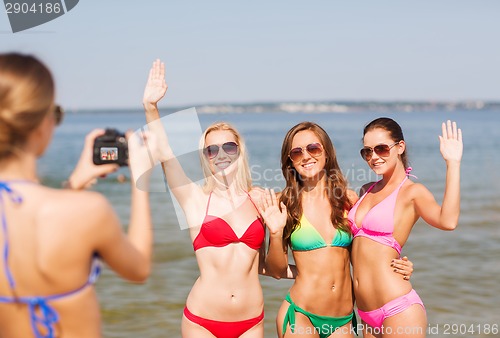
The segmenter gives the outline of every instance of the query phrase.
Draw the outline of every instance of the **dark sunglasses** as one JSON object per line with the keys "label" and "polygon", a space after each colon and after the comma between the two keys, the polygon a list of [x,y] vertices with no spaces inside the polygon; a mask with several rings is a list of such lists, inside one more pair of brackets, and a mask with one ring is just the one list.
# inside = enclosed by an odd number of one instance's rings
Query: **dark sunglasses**
{"label": "dark sunglasses", "polygon": [[211,159],[215,158],[218,154],[219,153],[219,149],[222,148],[224,152],[228,155],[236,155],[238,152],[238,144],[234,142],[225,142],[220,148],[219,145],[210,145],[203,149],[203,153],[207,158]]}
{"label": "dark sunglasses", "polygon": [[292,161],[293,162],[297,162],[301,160],[304,156],[304,151],[306,151],[313,157],[319,157],[323,152],[323,148],[321,144],[319,143],[311,143],[304,147],[298,147],[291,149],[289,153],[289,157]]}
{"label": "dark sunglasses", "polygon": [[400,141],[399,141],[397,142],[396,142],[391,145],[384,144],[380,144],[372,148],[370,147],[365,147],[360,150],[360,154],[362,158],[366,161],[370,161],[374,151],[378,156],[385,157],[389,157],[391,148],[400,143]]}
{"label": "dark sunglasses", "polygon": [[61,106],[57,105],[56,105],[54,109],[55,122],[57,126],[61,124],[63,120],[64,116],[64,111]]}

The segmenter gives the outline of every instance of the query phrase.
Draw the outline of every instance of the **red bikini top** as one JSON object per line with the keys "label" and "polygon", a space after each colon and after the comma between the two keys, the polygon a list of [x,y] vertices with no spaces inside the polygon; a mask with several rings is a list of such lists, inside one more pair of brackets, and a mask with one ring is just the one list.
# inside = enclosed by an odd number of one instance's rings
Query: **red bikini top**
{"label": "red bikini top", "polygon": [[[239,239],[229,224],[222,218],[208,214],[208,210],[212,193],[210,194],[207,205],[205,217],[204,219],[199,233],[193,242],[193,246],[195,251],[202,248],[210,246],[215,247],[223,247],[233,243],[237,243],[242,242],[252,249],[259,250],[264,240],[265,234],[264,225],[260,219],[261,218],[256,218],[249,226],[242,236]],[[250,200],[255,207],[255,205],[250,196],[249,197]]]}

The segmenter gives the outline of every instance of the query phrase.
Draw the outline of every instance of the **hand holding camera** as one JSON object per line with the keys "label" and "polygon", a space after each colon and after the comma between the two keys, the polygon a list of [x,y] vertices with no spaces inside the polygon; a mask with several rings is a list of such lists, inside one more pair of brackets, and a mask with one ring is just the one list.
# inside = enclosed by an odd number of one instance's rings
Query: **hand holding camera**
{"label": "hand holding camera", "polygon": [[95,183],[97,178],[101,177],[116,171],[119,169],[119,165],[115,163],[105,163],[101,165],[97,165],[93,163],[93,159],[94,147],[96,138],[105,135],[105,130],[101,129],[95,129],[86,136],[83,149],[79,160],[67,183],[68,187],[77,190],[88,188]]}
{"label": "hand holding camera", "polygon": [[93,150],[93,162],[95,165],[112,164],[117,164],[120,166],[128,166],[128,147],[126,138],[124,134],[115,129],[106,129],[103,135],[96,137],[95,140]]}
{"label": "hand holding camera", "polygon": [[147,132],[128,132],[126,135],[114,129],[95,129],[86,136],[84,147],[77,165],[67,182],[68,187],[78,190],[87,188],[91,186],[96,182],[97,178],[105,176],[118,170],[120,166],[127,166],[129,163],[129,148],[130,150],[130,168],[133,177],[138,178],[149,171],[159,160],[159,149],[157,140],[154,134]]}

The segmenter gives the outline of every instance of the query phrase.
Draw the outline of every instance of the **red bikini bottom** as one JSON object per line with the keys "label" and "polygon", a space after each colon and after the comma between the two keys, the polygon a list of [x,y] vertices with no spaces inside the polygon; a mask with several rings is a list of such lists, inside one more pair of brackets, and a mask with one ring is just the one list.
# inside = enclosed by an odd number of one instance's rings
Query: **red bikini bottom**
{"label": "red bikini bottom", "polygon": [[257,317],[251,319],[240,321],[234,322],[230,322],[218,321],[207,319],[197,316],[193,314],[185,306],[184,311],[185,317],[192,322],[197,324],[201,326],[211,332],[215,337],[220,338],[237,338],[256,325],[263,320],[264,316],[264,311]]}

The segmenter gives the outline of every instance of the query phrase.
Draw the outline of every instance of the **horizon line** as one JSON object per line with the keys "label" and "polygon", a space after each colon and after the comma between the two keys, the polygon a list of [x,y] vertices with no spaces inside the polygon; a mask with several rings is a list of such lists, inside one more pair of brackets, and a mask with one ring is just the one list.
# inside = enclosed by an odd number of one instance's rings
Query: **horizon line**
{"label": "horizon line", "polygon": [[[466,99],[468,100],[378,100],[364,99],[362,100],[292,100],[272,101],[220,102],[192,104],[178,105],[160,105],[158,108],[168,110],[183,110],[192,107],[208,108],[225,107],[250,108],[260,106],[273,106],[294,105],[318,105],[343,106],[346,108],[355,108],[361,106],[373,105],[384,106],[395,106],[399,105],[406,106],[426,106],[433,105],[437,109],[444,106],[451,108],[450,105],[461,106],[456,108],[463,108],[471,110],[478,110],[486,108],[491,108],[500,109],[500,100]],[[140,104],[135,107],[89,107],[81,108],[67,107],[71,111],[90,111],[103,110],[107,111],[122,110],[130,111],[144,109]]]}

